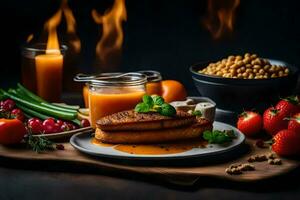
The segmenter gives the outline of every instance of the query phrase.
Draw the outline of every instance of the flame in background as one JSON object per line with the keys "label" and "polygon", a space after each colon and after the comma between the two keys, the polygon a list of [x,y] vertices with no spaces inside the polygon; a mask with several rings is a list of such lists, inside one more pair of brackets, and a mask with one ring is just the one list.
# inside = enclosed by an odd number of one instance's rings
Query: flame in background
{"label": "flame in background", "polygon": [[58,10],[45,24],[44,27],[48,32],[48,37],[46,50],[46,54],[60,54],[60,47],[57,32],[57,27],[60,23],[61,22],[62,10]]}
{"label": "flame in background", "polygon": [[65,17],[67,26],[67,32],[70,36],[70,43],[73,47],[75,52],[78,53],[80,52],[81,48],[81,42],[77,35],[76,34],[76,23],[75,18],[72,12],[72,11],[68,5],[68,0],[62,0],[61,8]]}
{"label": "flame in background", "polygon": [[115,0],[113,5],[111,9],[105,11],[104,15],[99,14],[94,8],[91,13],[94,20],[97,24],[102,24],[102,35],[99,41],[96,46],[96,53],[103,67],[107,67],[112,64],[112,60],[118,60],[121,54],[121,50],[123,41],[123,37],[122,22],[127,20],[127,14],[125,4],[125,0]]}
{"label": "flame in background", "polygon": [[26,40],[27,43],[29,43],[33,40],[34,36],[35,35],[32,34],[28,35],[28,36]]}
{"label": "flame in background", "polygon": [[208,11],[208,15],[203,21],[204,26],[208,29],[211,33],[214,39],[218,39],[222,38],[225,34],[230,34],[233,30],[235,17],[235,13],[240,3],[240,0],[208,0],[208,5],[207,9]]}

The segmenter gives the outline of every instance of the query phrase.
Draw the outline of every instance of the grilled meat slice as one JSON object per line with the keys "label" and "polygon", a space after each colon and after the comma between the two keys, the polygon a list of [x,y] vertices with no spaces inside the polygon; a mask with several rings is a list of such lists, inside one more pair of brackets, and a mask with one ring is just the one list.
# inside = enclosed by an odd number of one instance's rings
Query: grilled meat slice
{"label": "grilled meat slice", "polygon": [[168,128],[172,128],[179,127],[191,124],[197,119],[193,116],[185,112],[181,111],[177,111],[176,116],[172,117],[163,116],[157,113],[138,113],[133,110],[124,111],[109,115],[102,118],[97,121],[97,127],[103,131],[111,131],[142,130],[152,130]]}
{"label": "grilled meat slice", "polygon": [[159,143],[172,141],[179,140],[189,139],[193,138],[200,137],[205,130],[212,130],[212,123],[205,119],[200,119],[193,123],[193,124],[177,128],[171,128],[155,130],[139,131],[104,131],[98,128],[96,129],[95,138],[105,143],[120,144],[132,144],[155,143]]}

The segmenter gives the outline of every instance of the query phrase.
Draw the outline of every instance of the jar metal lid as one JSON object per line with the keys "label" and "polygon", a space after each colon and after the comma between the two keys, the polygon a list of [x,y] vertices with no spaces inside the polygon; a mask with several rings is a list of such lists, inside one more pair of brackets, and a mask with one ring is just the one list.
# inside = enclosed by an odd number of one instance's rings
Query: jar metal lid
{"label": "jar metal lid", "polygon": [[158,82],[162,80],[162,76],[161,76],[160,72],[152,70],[141,70],[143,71],[138,71],[138,73],[141,73],[147,76],[147,81],[150,82]]}
{"label": "jar metal lid", "polygon": [[141,73],[133,72],[125,73],[121,73],[118,72],[114,73],[102,73],[97,75],[93,75],[77,74],[75,78],[74,77],[74,81],[79,82],[83,82],[87,83],[92,86],[134,86],[144,84],[147,82],[147,76]]}

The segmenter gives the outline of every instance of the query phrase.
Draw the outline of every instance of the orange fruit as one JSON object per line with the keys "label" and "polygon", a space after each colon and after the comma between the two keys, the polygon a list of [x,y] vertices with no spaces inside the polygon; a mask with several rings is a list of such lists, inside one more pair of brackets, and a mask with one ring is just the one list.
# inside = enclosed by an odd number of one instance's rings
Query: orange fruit
{"label": "orange fruit", "polygon": [[165,80],[161,82],[162,86],[162,96],[166,102],[179,101],[185,100],[187,96],[187,92],[183,84],[175,80]]}

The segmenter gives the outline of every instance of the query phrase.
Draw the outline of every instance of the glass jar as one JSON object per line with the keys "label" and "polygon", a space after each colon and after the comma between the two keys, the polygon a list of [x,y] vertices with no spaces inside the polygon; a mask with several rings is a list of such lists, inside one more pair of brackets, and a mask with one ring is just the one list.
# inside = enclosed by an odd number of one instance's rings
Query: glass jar
{"label": "glass jar", "polygon": [[[102,80],[104,77],[108,77],[121,75],[123,74],[118,72],[115,72],[111,73],[102,73],[98,75],[93,75],[79,74],[78,73],[74,79],[75,81],[79,82],[87,82],[93,79],[101,78]],[[89,108],[89,85],[86,83],[85,83],[83,87],[82,93],[83,95],[84,104],[86,108]]]}
{"label": "glass jar", "polygon": [[89,81],[87,84],[89,88],[89,96],[88,94],[89,101],[90,119],[92,127],[96,128],[96,121],[102,117],[118,112],[126,110],[134,109],[137,103],[141,102],[143,96],[146,92],[145,88],[145,84],[147,80],[146,76],[140,73],[124,73],[126,74],[121,74],[110,76],[106,74],[98,76],[94,79]]}
{"label": "glass jar", "polygon": [[162,86],[161,84],[162,78],[161,74],[157,71],[150,70],[147,70],[143,71],[139,71],[139,73],[141,73],[147,76],[147,80],[146,89],[147,94],[152,95],[160,95],[161,97],[162,91]]}
{"label": "glass jar", "polygon": [[48,44],[44,43],[38,43],[36,44],[30,45],[22,47],[22,63],[21,67],[22,73],[22,81],[23,85],[43,98],[51,102],[60,100],[62,89],[62,84],[63,62],[64,56],[67,50],[67,46],[61,45],[60,49],[60,53],[54,54],[47,54],[46,48]]}

